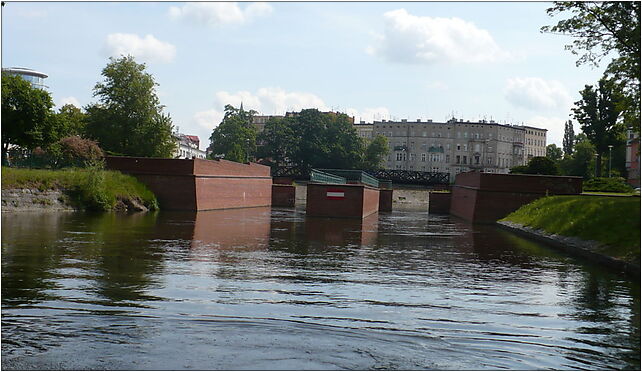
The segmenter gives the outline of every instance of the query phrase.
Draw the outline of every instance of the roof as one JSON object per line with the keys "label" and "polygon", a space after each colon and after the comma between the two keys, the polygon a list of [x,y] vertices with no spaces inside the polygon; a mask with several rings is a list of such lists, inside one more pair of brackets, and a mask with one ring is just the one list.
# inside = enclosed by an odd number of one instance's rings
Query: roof
{"label": "roof", "polygon": [[185,135],[185,137],[194,142],[195,142],[199,143],[200,141],[198,136],[190,135]]}
{"label": "roof", "polygon": [[11,67],[9,68],[2,68],[2,71],[17,74],[35,76],[43,78],[47,78],[48,76],[47,74],[30,69],[21,67]]}

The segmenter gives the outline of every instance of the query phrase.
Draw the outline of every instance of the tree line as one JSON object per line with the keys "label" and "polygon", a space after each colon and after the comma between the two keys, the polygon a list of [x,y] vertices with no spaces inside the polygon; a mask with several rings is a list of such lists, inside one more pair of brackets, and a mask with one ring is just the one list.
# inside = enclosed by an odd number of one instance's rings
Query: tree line
{"label": "tree line", "polygon": [[359,137],[349,117],[344,113],[322,112],[316,109],[304,109],[297,113],[291,113],[283,117],[270,117],[260,133],[253,124],[253,117],[257,114],[254,110],[247,111],[227,104],[221,124],[214,129],[210,138],[211,158],[222,158],[239,162],[256,161],[269,166],[294,166],[305,172],[313,168],[370,169],[377,169],[389,151],[387,137],[377,136],[371,140],[366,140]]}
{"label": "tree line", "polygon": [[49,166],[69,165],[65,160],[79,159],[86,160],[101,157],[103,151],[109,154],[150,157],[171,157],[176,145],[172,135],[173,127],[171,117],[164,112],[155,90],[158,85],[150,73],[145,72],[145,64],[138,64],[131,55],[112,58],[102,71],[103,80],[97,83],[93,89],[93,96],[98,100],[81,109],[71,104],[64,105],[57,111],[53,110],[54,105],[50,93],[44,90],[32,87],[30,83],[19,76],[2,72],[2,165],[8,164],[10,156],[15,164],[26,158],[44,157]]}

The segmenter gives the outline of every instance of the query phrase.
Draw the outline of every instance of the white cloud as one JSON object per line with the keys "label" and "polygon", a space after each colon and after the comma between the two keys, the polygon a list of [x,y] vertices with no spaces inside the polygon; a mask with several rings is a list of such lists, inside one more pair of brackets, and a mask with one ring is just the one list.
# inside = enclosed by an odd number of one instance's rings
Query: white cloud
{"label": "white cloud", "polygon": [[226,103],[238,108],[242,101],[244,109],[253,109],[260,113],[269,115],[274,114],[283,114],[287,111],[299,111],[303,109],[314,108],[324,111],[329,111],[328,107],[321,98],[311,93],[303,92],[288,92],[280,88],[269,87],[267,88],[260,88],[255,94],[247,91],[240,91],[235,93],[231,93],[224,91],[220,91],[215,94],[216,98],[215,107],[223,107]]}
{"label": "white cloud", "polygon": [[444,91],[449,89],[447,88],[449,88],[447,84],[441,81],[433,81],[435,82],[430,82],[426,84],[426,87],[433,90],[437,90]]}
{"label": "white cloud", "polygon": [[153,35],[149,34],[142,38],[135,34],[114,33],[107,36],[104,49],[107,55],[111,56],[130,55],[139,58],[148,62],[162,62],[167,63],[172,61],[176,54],[176,47],[169,43],[163,42],[155,38]]}
{"label": "white cloud", "polygon": [[367,123],[371,123],[375,120],[379,121],[382,120],[389,120],[391,116],[388,108],[384,107],[377,107],[373,108],[366,108],[362,110],[358,110],[353,108],[346,109],[348,115],[354,117],[356,123],[363,121]]}
{"label": "white cloud", "polygon": [[555,110],[559,109],[564,110],[568,109],[572,103],[572,98],[567,91],[561,82],[554,80],[546,80],[534,77],[526,78],[512,78],[507,80],[504,91],[505,98],[514,105],[533,110]]}
{"label": "white cloud", "polygon": [[181,20],[192,23],[196,23],[209,26],[216,26],[228,24],[242,24],[253,20],[254,18],[266,16],[272,13],[273,9],[269,4],[260,2],[249,4],[242,10],[236,2],[198,2],[194,3],[187,3],[181,7],[172,6],[169,10],[169,15],[172,20]]}
{"label": "white cloud", "polygon": [[420,63],[453,62],[470,63],[491,62],[506,59],[510,55],[498,46],[488,31],[479,28],[474,24],[458,18],[444,18],[422,17],[409,14],[404,8],[384,13],[385,22],[384,34],[377,36],[377,45],[368,47],[366,51],[370,54],[380,56],[389,61],[411,63]]}
{"label": "white cloud", "polygon": [[210,132],[219,125],[223,118],[224,113],[213,109],[211,110],[197,112],[193,117],[194,121],[201,127],[210,131]]}
{"label": "white cloud", "polygon": [[547,138],[547,144],[555,143],[558,147],[562,147],[562,141],[564,133],[564,124],[567,119],[556,117],[535,116],[525,121],[525,124],[531,126],[539,128],[543,128],[548,130],[546,140]]}
{"label": "white cloud", "polygon": [[67,104],[71,104],[78,108],[81,108],[81,104],[79,102],[75,97],[71,96],[69,97],[63,97],[57,100],[57,107],[61,108],[63,106]]}

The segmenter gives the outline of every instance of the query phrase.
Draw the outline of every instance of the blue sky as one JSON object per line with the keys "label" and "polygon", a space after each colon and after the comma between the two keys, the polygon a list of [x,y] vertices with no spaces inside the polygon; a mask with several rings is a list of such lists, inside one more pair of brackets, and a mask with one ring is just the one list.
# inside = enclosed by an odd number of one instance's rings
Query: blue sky
{"label": "blue sky", "polygon": [[314,107],[324,110],[340,110],[367,122],[380,119],[432,119],[440,122],[453,114],[465,120],[492,119],[497,121],[541,127],[549,130],[548,142],[561,145],[564,123],[585,84],[596,84],[604,69],[575,65],[576,56],[563,49],[571,38],[539,33],[540,27],[555,22],[545,12],[550,3],[536,2],[295,2],[285,3],[55,2],[7,2],[2,9],[2,66],[32,68],[49,74],[46,82],[57,106],[67,103],[83,106],[95,102],[91,92],[110,56],[129,53],[145,64],[158,83],[157,94],[182,133],[198,135],[206,148],[212,128],[220,123],[224,104],[240,105],[267,114],[281,114],[285,111]]}

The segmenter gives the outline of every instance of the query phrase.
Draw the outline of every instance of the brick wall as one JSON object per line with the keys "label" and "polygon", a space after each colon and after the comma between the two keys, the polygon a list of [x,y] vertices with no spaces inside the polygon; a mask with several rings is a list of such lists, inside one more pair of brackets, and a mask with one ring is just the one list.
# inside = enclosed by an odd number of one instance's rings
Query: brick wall
{"label": "brick wall", "polygon": [[[307,186],[306,211],[307,216],[328,217],[340,217],[363,218],[371,214],[378,212],[379,206],[379,189],[363,185],[350,185],[318,184],[310,183]],[[334,199],[328,196],[327,192],[336,192],[343,193],[343,197],[338,199]]]}
{"label": "brick wall", "polygon": [[273,184],[272,187],[272,206],[287,207],[295,207],[295,186],[291,185]]}

